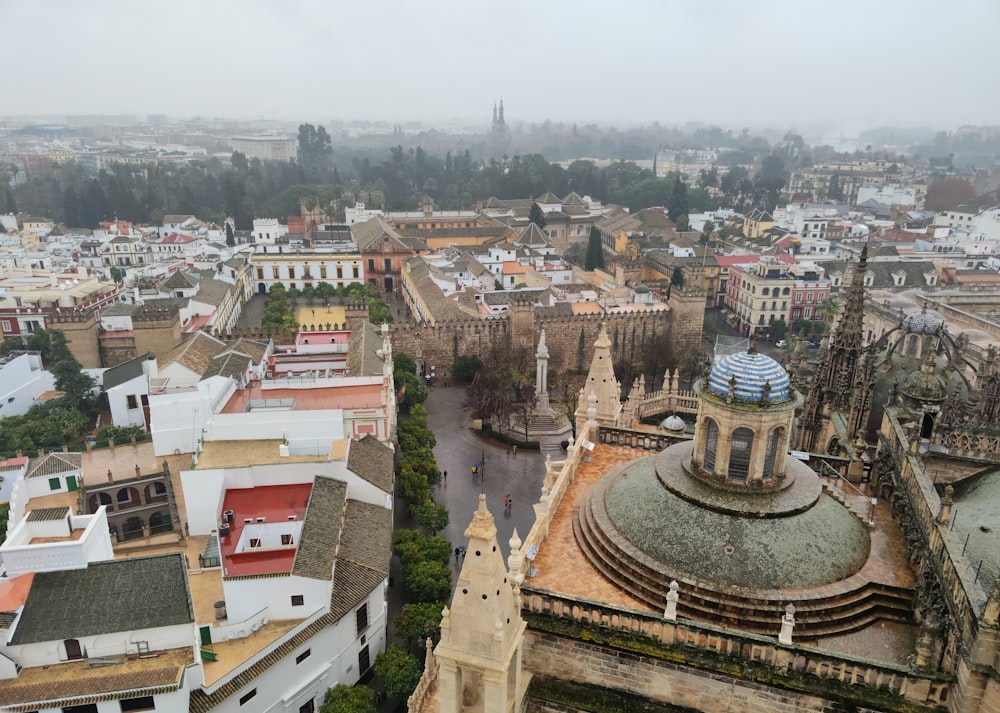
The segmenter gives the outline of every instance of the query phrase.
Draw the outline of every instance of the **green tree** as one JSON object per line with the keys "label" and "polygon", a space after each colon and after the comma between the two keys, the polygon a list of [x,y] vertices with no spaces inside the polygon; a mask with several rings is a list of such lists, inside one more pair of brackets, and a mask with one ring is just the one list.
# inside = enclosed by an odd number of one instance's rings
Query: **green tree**
{"label": "green tree", "polygon": [[298,162],[309,182],[314,183],[323,183],[325,178],[329,176],[332,167],[332,149],[330,137],[323,126],[315,127],[307,122],[299,126],[298,141]]}
{"label": "green tree", "polygon": [[475,355],[463,355],[457,359],[452,370],[452,374],[456,380],[462,383],[468,384],[472,382],[479,370],[483,368],[483,363],[479,357]]}
{"label": "green tree", "polygon": [[262,326],[266,328],[285,328],[293,330],[298,330],[298,324],[295,317],[294,310],[289,298],[289,292],[282,283],[278,282],[271,286],[264,309],[264,314],[262,320]]}
{"label": "green tree", "polygon": [[234,247],[236,245],[234,231],[231,223],[226,221],[225,225],[226,235],[226,245],[230,247]]}
{"label": "green tree", "polygon": [[440,640],[440,624],[444,605],[440,601],[430,603],[416,603],[403,605],[399,618],[394,622],[393,626],[396,636],[406,641],[409,649],[422,642],[427,638],[431,638],[435,644]]}
{"label": "green tree", "polygon": [[376,713],[376,708],[374,703],[375,691],[365,686],[350,686],[343,684],[338,684],[327,691],[324,701],[319,713]]}
{"label": "green tree", "polygon": [[684,288],[685,280],[682,268],[679,266],[675,266],[672,273],[671,278],[671,285],[677,287]]}
{"label": "green tree", "polygon": [[598,268],[603,269],[605,266],[602,241],[600,231],[596,226],[591,228],[587,249],[584,268],[589,271]]}
{"label": "green tree", "polygon": [[451,593],[451,570],[447,564],[435,561],[420,561],[409,567],[405,580],[407,589],[414,600],[422,603],[445,601]]}
{"label": "green tree", "polygon": [[413,507],[413,516],[418,525],[435,535],[442,530],[447,527],[449,520],[449,514],[448,510],[444,505],[436,503],[432,499],[427,499]]}
{"label": "green tree", "polygon": [[111,278],[114,283],[119,285],[123,283],[126,275],[126,271],[118,266],[111,266],[109,272]]}
{"label": "green tree", "polygon": [[381,680],[385,687],[387,696],[394,699],[405,699],[413,692],[419,682],[421,675],[421,669],[420,662],[411,654],[396,645],[391,645],[376,657],[374,668],[375,675]]}
{"label": "green tree", "polygon": [[564,257],[571,262],[577,265],[581,266],[585,265],[588,246],[586,243],[579,242],[571,245],[567,248]]}
{"label": "green tree", "polygon": [[843,200],[844,196],[839,174],[835,173],[831,176],[826,193],[826,197],[831,200],[839,201]]}
{"label": "green tree", "polygon": [[833,297],[827,297],[818,304],[816,309],[817,313],[821,315],[824,321],[828,322],[832,322],[833,320],[840,311],[841,306],[839,301]]}
{"label": "green tree", "polygon": [[85,410],[91,405],[91,392],[94,387],[94,380],[82,371],[82,367],[70,350],[65,334],[58,330],[48,330],[51,347],[52,365],[50,370],[54,377],[56,389],[63,392],[63,399],[72,409]]}
{"label": "green tree", "polygon": [[534,224],[540,228],[544,229],[546,222],[543,211],[537,202],[533,202],[529,211],[529,222]]}
{"label": "green tree", "polygon": [[788,330],[788,325],[784,319],[779,319],[769,325],[770,331],[776,341],[783,340],[787,334]]}
{"label": "green tree", "polygon": [[687,224],[689,209],[687,184],[681,179],[677,178],[672,189],[668,211],[668,218],[679,227],[682,220],[686,229]]}

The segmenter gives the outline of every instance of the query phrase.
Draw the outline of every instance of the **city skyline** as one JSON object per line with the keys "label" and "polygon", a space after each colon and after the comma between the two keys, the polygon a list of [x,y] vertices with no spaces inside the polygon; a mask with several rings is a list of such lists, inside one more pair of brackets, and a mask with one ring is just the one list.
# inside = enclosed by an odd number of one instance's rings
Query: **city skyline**
{"label": "city skyline", "polygon": [[117,114],[226,117],[286,121],[373,120],[391,122],[488,124],[490,106],[502,96],[510,125],[548,121],[627,125],[705,123],[733,127],[791,127],[849,133],[881,125],[953,128],[962,124],[1000,124],[1000,96],[987,87],[989,68],[1000,64],[1000,50],[989,35],[1000,23],[1000,5],[984,0],[961,0],[948,4],[887,0],[873,9],[856,0],[813,11],[786,0],[655,3],[641,0],[625,3],[616,14],[588,12],[562,1],[538,6],[519,0],[500,8],[441,0],[420,5],[347,2],[332,6],[306,0],[274,6],[263,2],[201,6],[189,0],[135,4],[120,0],[44,5],[14,0],[0,7],[0,18],[8,28],[44,28],[45,43],[34,32],[12,32],[4,44],[7,58],[22,58],[18,70],[6,72],[4,114],[25,116]]}

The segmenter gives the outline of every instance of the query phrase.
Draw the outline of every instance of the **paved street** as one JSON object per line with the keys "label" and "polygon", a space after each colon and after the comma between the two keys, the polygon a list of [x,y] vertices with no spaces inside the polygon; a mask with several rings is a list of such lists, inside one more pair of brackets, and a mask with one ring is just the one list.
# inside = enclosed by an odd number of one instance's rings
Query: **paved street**
{"label": "paved street", "polygon": [[[714,308],[705,310],[705,321],[714,326],[720,335],[732,337],[742,337],[736,328],[730,326],[723,318],[721,308]],[[767,342],[759,341],[757,345],[758,351],[772,358],[780,363],[783,361],[784,355],[781,349],[775,346],[774,342]],[[714,339],[710,342],[705,340],[705,347],[710,353],[714,347]]]}

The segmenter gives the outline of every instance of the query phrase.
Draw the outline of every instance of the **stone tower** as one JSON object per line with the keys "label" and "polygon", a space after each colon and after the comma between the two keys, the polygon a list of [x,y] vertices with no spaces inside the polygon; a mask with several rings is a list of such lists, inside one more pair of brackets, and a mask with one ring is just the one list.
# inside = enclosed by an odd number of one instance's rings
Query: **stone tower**
{"label": "stone tower", "polygon": [[510,330],[511,348],[515,353],[533,349],[534,344],[534,302],[532,298],[526,299],[515,297],[508,303],[508,309],[510,321]]}
{"label": "stone tower", "polygon": [[[450,608],[445,607],[441,624],[441,639],[434,652],[438,668],[438,709],[440,713],[459,713],[469,711],[480,713],[504,713],[521,710],[521,662],[523,637],[526,626],[520,615],[519,570],[508,573],[497,543],[495,521],[486,506],[486,496],[480,494],[478,508],[465,532],[467,550]],[[511,565],[517,568],[520,542],[512,539]]]}
{"label": "stone tower", "polygon": [[591,364],[576,414],[578,425],[586,416],[589,396],[592,392],[596,398],[597,421],[602,425],[615,427],[622,408],[621,401],[621,387],[614,373],[611,352],[611,341],[607,333],[606,326],[602,324],[595,346]]}

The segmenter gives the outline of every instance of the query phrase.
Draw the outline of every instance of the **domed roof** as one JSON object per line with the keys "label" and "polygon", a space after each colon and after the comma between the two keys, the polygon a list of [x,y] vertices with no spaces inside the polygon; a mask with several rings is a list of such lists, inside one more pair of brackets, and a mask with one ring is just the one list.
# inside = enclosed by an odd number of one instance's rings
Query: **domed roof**
{"label": "domed roof", "polygon": [[734,397],[746,401],[760,401],[763,396],[765,384],[770,384],[769,401],[778,401],[788,399],[791,394],[790,378],[786,370],[774,359],[755,351],[731,354],[721,358],[713,364],[708,379],[708,390],[719,396],[728,396],[731,379],[735,379]]}
{"label": "domed roof", "polygon": [[675,414],[669,416],[661,422],[660,427],[666,430],[673,431],[683,431],[685,428],[685,423],[683,419]]}
{"label": "domed roof", "polygon": [[707,590],[720,591],[731,586],[753,589],[758,596],[771,596],[779,590],[818,587],[855,575],[865,563],[870,551],[870,537],[860,518],[837,499],[827,494],[815,473],[797,461],[789,461],[790,487],[766,494],[735,494],[715,489],[692,478],[682,464],[690,457],[694,444],[687,442],[669,447],[657,455],[633,461],[619,471],[609,473],[593,487],[583,508],[591,508],[605,537],[633,560],[646,562],[657,571]]}
{"label": "domed roof", "polygon": [[904,381],[900,387],[900,391],[906,396],[916,400],[925,402],[944,401],[947,395],[947,386],[944,378],[936,373],[922,370],[911,373]]}
{"label": "domed roof", "polygon": [[643,284],[639,284],[634,288],[634,292],[643,294],[651,292],[650,291],[649,287]]}
{"label": "domed roof", "polygon": [[904,318],[901,326],[908,331],[918,333],[936,333],[939,329],[943,321],[937,314],[926,313],[926,309],[920,313],[911,314]]}

